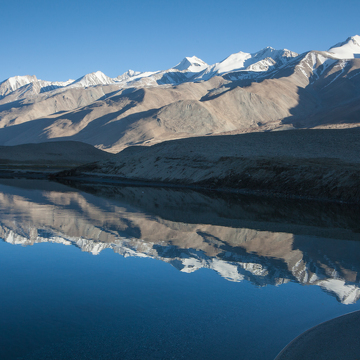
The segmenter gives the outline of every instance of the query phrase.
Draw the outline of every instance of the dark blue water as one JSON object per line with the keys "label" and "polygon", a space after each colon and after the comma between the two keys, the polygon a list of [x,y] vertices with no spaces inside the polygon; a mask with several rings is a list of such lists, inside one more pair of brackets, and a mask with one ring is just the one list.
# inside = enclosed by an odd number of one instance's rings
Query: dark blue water
{"label": "dark blue water", "polygon": [[[168,217],[141,207],[135,196],[146,196],[147,189],[137,189],[125,194],[102,197],[64,187],[50,185],[34,184],[20,187],[5,185],[1,188],[0,230],[4,241],[0,242],[0,359],[273,359],[288,342],[307,329],[321,322],[360,308],[359,301],[357,251],[360,247],[353,229],[342,228],[338,222],[332,231],[353,239],[338,239],[318,236],[321,231],[326,235],[330,227],[311,227],[289,221],[285,228],[296,228],[296,234],[224,226],[221,222],[236,221],[226,216],[213,216],[213,223],[174,221],[177,211],[164,210]],[[205,209],[210,215],[209,200],[202,195],[197,209]],[[286,226],[272,218],[269,227]],[[162,208],[161,196],[156,192],[157,208]],[[196,196],[187,194],[188,201],[194,205]],[[95,244],[104,244],[101,251],[94,251]],[[176,193],[170,202],[176,203],[180,193]],[[254,222],[248,219],[243,213],[240,221]],[[309,236],[310,228],[318,235]],[[265,221],[257,227],[267,227]],[[89,252],[89,243],[95,255]],[[155,232],[158,240],[151,238]],[[146,204],[151,197],[149,191]]]}

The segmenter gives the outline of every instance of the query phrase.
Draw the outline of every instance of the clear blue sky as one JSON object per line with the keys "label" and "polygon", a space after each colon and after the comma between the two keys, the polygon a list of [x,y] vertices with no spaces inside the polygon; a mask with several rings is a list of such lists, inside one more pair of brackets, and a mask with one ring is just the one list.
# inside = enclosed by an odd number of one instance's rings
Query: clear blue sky
{"label": "clear blue sky", "polygon": [[305,0],[299,1],[287,0],[224,0],[220,1],[208,0],[139,0],[135,1],[105,0],[98,1],[88,0],[15,0],[11,1],[1,0],[0,82],[13,75],[35,75],[42,80],[63,81],[71,78],[75,79],[87,73],[99,70],[114,78],[129,69],[140,71],[152,71],[169,68],[181,61],[183,57],[195,55],[210,64],[220,61],[229,55],[238,51],[255,52],[267,46],[271,46],[277,49],[287,48],[300,53],[309,50],[326,50],[336,43],[356,34],[360,35],[360,0],[354,0]]}

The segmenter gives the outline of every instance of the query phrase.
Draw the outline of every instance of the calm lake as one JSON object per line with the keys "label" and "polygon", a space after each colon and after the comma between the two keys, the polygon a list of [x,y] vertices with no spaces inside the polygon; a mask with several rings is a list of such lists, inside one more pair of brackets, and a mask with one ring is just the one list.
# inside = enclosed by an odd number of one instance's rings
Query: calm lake
{"label": "calm lake", "polygon": [[360,309],[360,226],[358,208],[349,206],[240,196],[233,194],[204,193],[166,188],[75,185],[69,186],[50,181],[0,180],[0,294],[0,359],[225,359],[272,359],[294,338],[309,328],[334,317]]}

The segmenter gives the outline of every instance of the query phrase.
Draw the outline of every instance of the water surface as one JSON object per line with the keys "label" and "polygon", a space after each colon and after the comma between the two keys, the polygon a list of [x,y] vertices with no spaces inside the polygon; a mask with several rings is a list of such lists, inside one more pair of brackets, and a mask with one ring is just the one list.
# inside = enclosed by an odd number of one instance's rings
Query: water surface
{"label": "water surface", "polygon": [[341,205],[283,201],[145,187],[116,187],[82,186],[78,189],[51,182],[4,180],[0,184],[0,247],[0,267],[2,276],[0,282],[0,359],[273,359],[288,342],[307,329],[323,321],[359,309],[359,293],[360,247],[357,208]]}

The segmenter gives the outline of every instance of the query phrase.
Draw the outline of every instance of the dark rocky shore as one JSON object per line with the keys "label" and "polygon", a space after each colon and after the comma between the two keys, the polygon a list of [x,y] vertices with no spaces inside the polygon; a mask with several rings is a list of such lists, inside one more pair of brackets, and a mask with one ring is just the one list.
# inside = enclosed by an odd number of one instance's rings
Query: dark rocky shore
{"label": "dark rocky shore", "polygon": [[113,183],[130,182],[143,184],[192,187],[276,196],[354,203],[360,204],[360,128],[342,130],[303,130],[194,138],[170,141],[149,147],[129,147],[110,159],[80,166],[51,176],[58,179],[75,179],[85,181],[90,177],[92,181]]}

